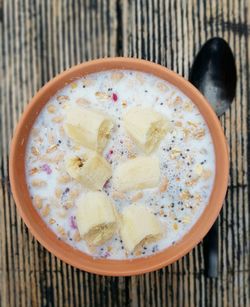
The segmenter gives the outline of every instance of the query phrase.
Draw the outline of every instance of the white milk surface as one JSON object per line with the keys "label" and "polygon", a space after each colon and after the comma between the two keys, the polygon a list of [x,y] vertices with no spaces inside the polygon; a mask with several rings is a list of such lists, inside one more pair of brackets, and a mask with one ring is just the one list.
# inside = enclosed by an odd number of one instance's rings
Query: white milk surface
{"label": "white milk surface", "polygon": [[[213,144],[209,131],[203,118],[194,104],[185,95],[172,85],[152,75],[139,72],[138,71],[109,71],[88,75],[69,84],[50,99],[38,117],[31,132],[27,148],[26,159],[26,173],[28,186],[34,205],[50,229],[55,232],[59,239],[65,241],[73,247],[96,257],[115,259],[122,259],[147,256],[162,250],[174,244],[182,238],[194,225],[208,203],[214,181],[215,167],[215,160]],[[111,178],[105,186],[104,191],[109,195],[119,212],[125,207],[130,205],[134,196],[140,192],[144,195],[137,202],[143,204],[152,211],[163,225],[165,230],[164,236],[160,241],[146,245],[142,250],[136,253],[127,253],[120,238],[118,233],[106,244],[97,248],[87,246],[86,242],[80,238],[75,219],[75,201],[79,194],[86,193],[86,189],[77,182],[69,177],[65,170],[64,157],[69,154],[84,152],[84,148],[79,147],[64,134],[63,124],[68,105],[80,105],[84,108],[99,109],[113,117],[116,124],[110,140],[102,155],[111,163],[113,169],[122,161],[142,153],[124,131],[122,117],[130,107],[139,105],[152,107],[157,111],[165,115],[172,123],[173,127],[172,132],[168,133],[154,152],[160,159],[161,173],[161,182],[167,179],[168,186],[166,191],[161,192],[161,187],[139,191],[125,193],[125,199],[118,199],[114,192]]]}

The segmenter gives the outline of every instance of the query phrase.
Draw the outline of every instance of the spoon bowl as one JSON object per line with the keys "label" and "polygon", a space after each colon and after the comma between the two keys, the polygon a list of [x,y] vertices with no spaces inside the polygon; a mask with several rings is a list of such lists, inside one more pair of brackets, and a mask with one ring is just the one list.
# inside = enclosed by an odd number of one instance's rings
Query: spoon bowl
{"label": "spoon bowl", "polygon": [[202,92],[209,102],[218,116],[221,116],[230,106],[235,96],[236,88],[236,69],[234,56],[228,44],[221,38],[216,37],[209,40],[204,44],[195,59],[191,69],[189,81]]}

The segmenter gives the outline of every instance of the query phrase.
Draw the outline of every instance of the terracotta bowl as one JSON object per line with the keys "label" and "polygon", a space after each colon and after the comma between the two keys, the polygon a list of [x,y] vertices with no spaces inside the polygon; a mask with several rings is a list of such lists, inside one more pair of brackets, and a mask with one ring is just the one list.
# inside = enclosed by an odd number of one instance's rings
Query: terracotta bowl
{"label": "terracotta bowl", "polygon": [[[179,259],[186,254],[196,245],[202,240],[216,219],[222,206],[227,188],[228,179],[229,165],[227,146],[221,126],[217,117],[208,103],[199,91],[186,80],[172,71],[162,66],[143,60],[127,58],[105,58],[84,63],[73,67],[57,76],[46,84],[34,97],[28,105],[18,124],[12,141],[10,157],[10,176],[11,186],[17,208],[26,225],[37,240],[54,255],[69,264],[82,270],[103,275],[121,276],[141,274],[159,269],[168,265]],[[34,122],[42,109],[49,99],[60,89],[73,80],[88,74],[111,69],[125,69],[136,70],[150,73],[163,79],[173,84],[194,102],[205,119],[211,133],[215,149],[216,163],[216,171],[215,180],[211,196],[208,204],[200,218],[188,233],[177,244],[166,249],[154,255],[145,258],[130,260],[119,260],[95,259],[88,255],[74,249],[62,241],[58,240],[56,236],[45,224],[33,206],[27,187],[25,175],[25,156],[26,146],[30,131]]]}

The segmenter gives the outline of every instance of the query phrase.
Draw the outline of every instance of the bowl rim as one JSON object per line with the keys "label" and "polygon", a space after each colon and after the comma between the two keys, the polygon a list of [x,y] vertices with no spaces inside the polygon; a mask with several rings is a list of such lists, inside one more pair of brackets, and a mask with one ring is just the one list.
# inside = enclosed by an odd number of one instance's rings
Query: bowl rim
{"label": "bowl rim", "polygon": [[[11,187],[14,199],[19,213],[32,234],[47,250],[60,259],[73,266],[91,273],[110,276],[129,276],[141,274],[153,271],[169,265],[184,256],[200,242],[212,226],[220,212],[227,189],[229,172],[229,165],[228,148],[222,128],[218,119],[212,108],[201,93],[188,81],[173,71],[161,65],[145,60],[135,58],[117,57],[92,60],[76,65],[59,74],[44,85],[34,96],[28,104],[23,113],[15,129],[11,144],[9,164],[9,171]],[[33,206],[28,191],[25,178],[24,165],[24,159],[27,139],[33,123],[43,107],[54,94],[62,87],[76,79],[94,72],[98,72],[111,69],[129,69],[147,72],[166,80],[178,88],[195,103],[202,115],[208,125],[215,149],[215,157],[216,171],[214,184],[210,199],[204,211],[188,233],[178,242],[174,245],[149,257],[125,260],[96,259],[75,249],[62,241],[58,240],[54,234],[46,225]],[[19,180],[21,175],[23,180]]]}

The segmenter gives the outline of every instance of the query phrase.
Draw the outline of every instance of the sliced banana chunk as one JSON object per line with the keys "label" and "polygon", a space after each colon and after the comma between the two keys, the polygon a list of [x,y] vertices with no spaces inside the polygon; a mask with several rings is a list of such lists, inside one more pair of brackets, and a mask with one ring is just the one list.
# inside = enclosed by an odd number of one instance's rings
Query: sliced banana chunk
{"label": "sliced banana chunk", "polygon": [[136,158],[126,161],[118,165],[113,174],[113,180],[114,188],[119,191],[123,192],[140,189],[152,188],[158,186],[160,178],[160,172],[159,159],[154,156],[141,156]]}
{"label": "sliced banana chunk", "polygon": [[75,106],[67,109],[66,118],[65,122],[64,127],[66,134],[76,142],[88,148],[98,152],[102,152],[106,145],[110,136],[113,126],[113,122],[111,118],[103,113],[97,110],[92,110]]}
{"label": "sliced banana chunk", "polygon": [[132,252],[137,249],[143,246],[144,244],[151,243],[158,240],[162,236],[163,232],[163,228],[160,222],[154,214],[149,211],[144,205],[138,204],[134,204],[125,208],[122,213],[120,225],[120,234],[123,241],[126,249],[128,252]]}
{"label": "sliced banana chunk", "polygon": [[110,239],[111,239],[117,228],[116,215],[115,209],[113,205],[106,194],[102,192],[88,192],[86,195],[80,196],[76,203],[77,207],[76,218],[77,225],[80,235],[91,245],[97,246],[103,244]]}
{"label": "sliced banana chunk", "polygon": [[78,181],[83,185],[92,190],[101,190],[106,181],[112,176],[112,170],[110,165],[103,157],[98,154],[94,152],[83,153],[81,156],[71,156],[66,158],[65,160],[66,169],[70,176]]}
{"label": "sliced banana chunk", "polygon": [[124,126],[129,135],[130,135],[137,144],[145,153],[149,153],[153,151],[157,146],[161,140],[170,129],[171,125],[167,118],[166,118],[152,108],[148,107],[144,108],[142,107],[131,107],[124,117]]}

